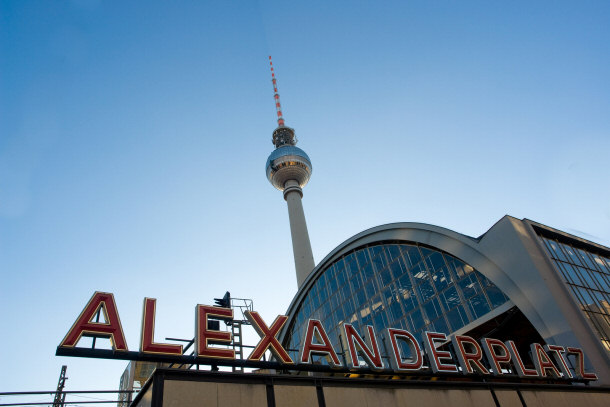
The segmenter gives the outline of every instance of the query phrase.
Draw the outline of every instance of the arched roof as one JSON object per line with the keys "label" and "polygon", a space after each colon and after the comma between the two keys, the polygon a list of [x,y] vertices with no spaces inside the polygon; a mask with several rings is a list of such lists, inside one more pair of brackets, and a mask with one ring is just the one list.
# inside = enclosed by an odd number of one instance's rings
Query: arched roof
{"label": "arched roof", "polygon": [[[421,223],[407,222],[387,224],[368,229],[349,238],[334,249],[314,268],[301,287],[288,308],[287,315],[292,319],[300,304],[316,280],[331,264],[349,251],[368,244],[385,241],[400,241],[418,243],[442,250],[472,266],[495,284],[526,316],[544,339],[552,343],[559,341],[566,343],[574,343],[574,338],[564,319],[557,315],[555,301],[527,252],[523,242],[518,241],[523,231],[519,229],[521,221],[506,215],[481,237],[473,238],[439,226]],[[287,332],[281,332],[283,337]]]}

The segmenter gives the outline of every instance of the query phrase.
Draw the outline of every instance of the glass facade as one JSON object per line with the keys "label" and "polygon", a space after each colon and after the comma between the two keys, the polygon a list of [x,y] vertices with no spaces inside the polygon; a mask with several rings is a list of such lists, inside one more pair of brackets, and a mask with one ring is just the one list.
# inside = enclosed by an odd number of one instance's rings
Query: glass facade
{"label": "glass facade", "polygon": [[336,350],[343,351],[339,339],[339,328],[341,323],[352,323],[362,335],[366,325],[373,325],[378,335],[388,327],[405,329],[416,335],[426,330],[448,333],[455,331],[508,301],[507,297],[490,281],[475,269],[449,254],[420,244],[399,242],[380,242],[350,251],[322,271],[300,304],[284,341],[291,350],[291,356],[296,360],[300,342],[304,335],[304,326],[308,319],[317,319],[321,320]]}
{"label": "glass facade", "polygon": [[542,240],[556,267],[559,271],[585,315],[590,320],[606,349],[610,352],[610,258],[601,255],[576,246],[564,241],[541,236]]}

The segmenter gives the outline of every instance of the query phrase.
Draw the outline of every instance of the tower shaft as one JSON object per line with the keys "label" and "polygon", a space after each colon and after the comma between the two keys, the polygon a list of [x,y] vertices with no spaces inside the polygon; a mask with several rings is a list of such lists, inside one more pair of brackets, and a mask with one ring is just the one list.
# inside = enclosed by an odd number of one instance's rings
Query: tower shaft
{"label": "tower shaft", "polygon": [[284,197],[287,202],[294,258],[298,286],[299,289],[315,266],[313,255],[304,213],[302,202],[302,191],[297,181],[290,180],[285,183]]}

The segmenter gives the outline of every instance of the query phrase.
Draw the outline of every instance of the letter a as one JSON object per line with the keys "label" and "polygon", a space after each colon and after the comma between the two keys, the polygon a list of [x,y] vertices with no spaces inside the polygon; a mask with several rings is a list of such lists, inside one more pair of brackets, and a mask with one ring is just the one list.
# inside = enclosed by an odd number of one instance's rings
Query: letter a
{"label": "letter a", "polygon": [[[95,292],[59,346],[71,348],[75,346],[82,336],[109,338],[111,342],[112,348],[116,351],[128,351],[127,346],[112,292],[111,293]],[[100,309],[104,314],[105,322],[93,322],[92,320]]]}

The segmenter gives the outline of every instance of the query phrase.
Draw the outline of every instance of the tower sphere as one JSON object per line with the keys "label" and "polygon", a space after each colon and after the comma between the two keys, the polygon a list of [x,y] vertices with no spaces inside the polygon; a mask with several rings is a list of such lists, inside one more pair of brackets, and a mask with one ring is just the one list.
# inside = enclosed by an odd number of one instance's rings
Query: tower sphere
{"label": "tower sphere", "polygon": [[304,151],[293,145],[288,144],[279,147],[273,151],[267,159],[266,168],[267,177],[270,183],[276,188],[283,191],[285,187],[285,183],[290,180],[296,180],[301,188],[307,184],[310,178],[312,171],[312,165],[310,159]]}

